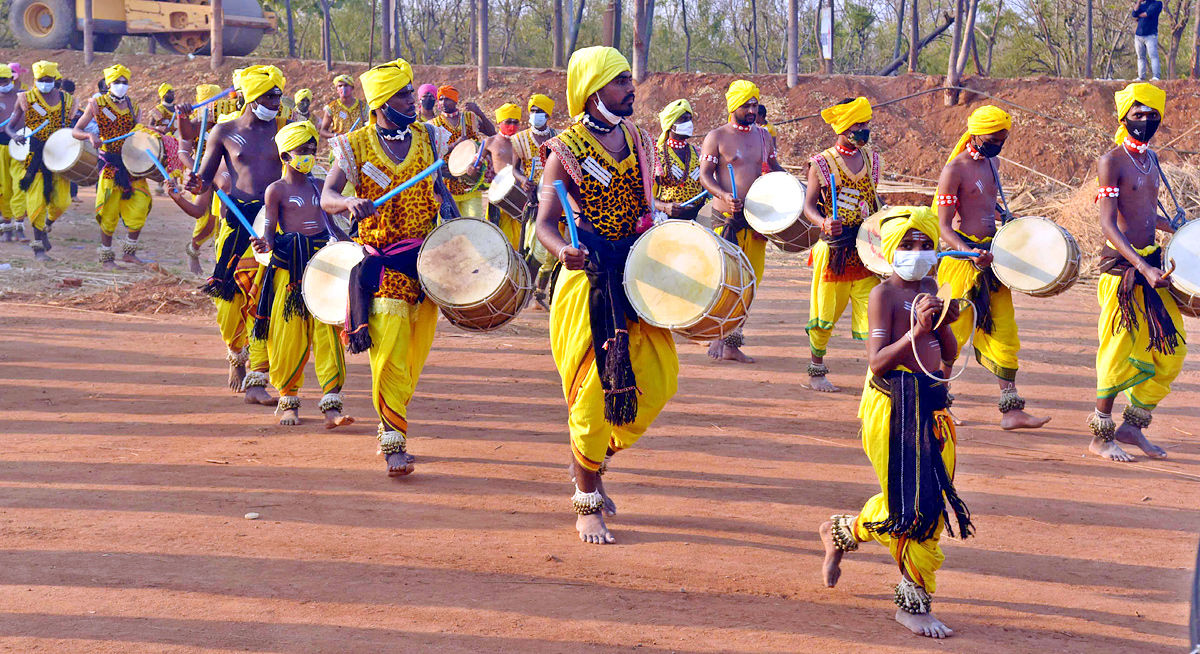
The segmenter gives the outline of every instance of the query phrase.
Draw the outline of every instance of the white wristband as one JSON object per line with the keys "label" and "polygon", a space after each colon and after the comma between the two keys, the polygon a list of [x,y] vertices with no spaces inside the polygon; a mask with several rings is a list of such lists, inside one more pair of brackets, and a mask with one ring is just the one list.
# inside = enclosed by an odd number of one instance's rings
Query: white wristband
{"label": "white wristband", "polygon": [[558,251],[557,258],[560,262],[563,261],[563,253],[568,247],[572,247],[568,244],[566,244]]}

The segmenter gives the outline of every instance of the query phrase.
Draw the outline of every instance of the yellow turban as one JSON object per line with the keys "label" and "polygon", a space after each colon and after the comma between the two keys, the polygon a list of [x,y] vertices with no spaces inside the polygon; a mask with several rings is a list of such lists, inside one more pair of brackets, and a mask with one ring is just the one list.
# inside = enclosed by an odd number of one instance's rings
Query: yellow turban
{"label": "yellow turban", "polygon": [[867,98],[861,96],[848,103],[835,105],[825,109],[821,112],[821,116],[832,128],[836,134],[842,134],[855,124],[872,120],[872,107]]}
{"label": "yellow turban", "polygon": [[336,87],[339,83],[343,83],[352,87],[354,86],[353,79],[347,74],[340,74],[334,78],[333,82]]}
{"label": "yellow turban", "polygon": [[512,103],[507,103],[495,110],[495,117],[497,122],[502,122],[506,120],[520,120],[522,116],[522,111],[520,107]]}
{"label": "yellow turban", "polygon": [[[1135,102],[1157,110],[1160,114],[1165,116],[1165,92],[1152,84],[1146,83],[1131,83],[1123,89],[1115,93],[1118,122],[1124,118]],[[1114,142],[1119,145],[1123,143],[1128,133],[1122,123],[1114,136]]]}
{"label": "yellow turban", "polygon": [[675,124],[679,117],[686,113],[692,113],[692,108],[689,102],[684,99],[679,99],[670,103],[663,108],[658,115],[661,129],[665,133]]}
{"label": "yellow turban", "polygon": [[282,72],[277,67],[270,65],[254,65],[244,69],[240,77],[244,100],[248,103],[255,101],[261,96],[274,88],[279,88],[282,92],[286,82]]}
{"label": "yellow turban", "polygon": [[583,112],[587,99],[610,82],[621,73],[630,71],[630,65],[624,56],[616,49],[604,46],[593,46],[578,50],[570,57],[567,74],[567,87],[568,109],[571,116],[577,116]]}
{"label": "yellow turban", "polygon": [[199,103],[212,98],[224,91],[218,85],[212,84],[204,84],[202,85],[198,85],[195,92],[196,102]]}
{"label": "yellow turban", "polygon": [[63,75],[59,72],[58,63],[43,60],[37,62],[32,65],[33,76],[35,80],[47,76],[57,79],[61,79]]}
{"label": "yellow turban", "polygon": [[758,99],[760,96],[760,92],[757,86],[753,83],[747,80],[737,80],[732,83],[727,91],[725,96],[727,109],[727,113],[732,113],[751,99]]}
{"label": "yellow turban", "polygon": [[237,68],[232,74],[232,84],[235,90],[239,92],[243,91],[242,80],[242,76],[246,68]]}
{"label": "yellow turban", "polygon": [[0,79],[13,79],[15,75],[12,70],[9,66],[0,64]]}
{"label": "yellow turban", "polygon": [[552,115],[555,106],[555,102],[547,96],[542,94],[535,94],[531,96],[528,105],[528,109],[531,110],[535,107],[539,108],[549,115]]}
{"label": "yellow turban", "polygon": [[[413,77],[412,69],[409,63],[403,59],[397,59],[390,62],[384,63],[372,68],[360,75],[359,79],[365,94],[367,103],[370,109],[374,110],[380,108],[394,95],[411,84]],[[372,124],[375,118],[371,116]]]}
{"label": "yellow turban", "polygon": [[274,139],[280,154],[296,149],[311,140],[319,140],[319,132],[311,122],[307,121],[293,122],[278,130]]}
{"label": "yellow turban", "polygon": [[891,263],[896,249],[903,238],[911,229],[916,229],[924,234],[932,240],[936,246],[940,233],[937,213],[932,208],[925,206],[896,206],[890,208],[880,219],[881,250],[886,260]]}
{"label": "yellow turban", "polygon": [[310,89],[304,88],[296,92],[294,96],[294,102],[298,105],[303,99],[307,99],[311,102],[313,95]]}
{"label": "yellow turban", "polygon": [[167,83],[164,83],[159,86],[158,91],[158,95],[160,100],[164,98],[167,93],[174,90],[173,86]]}
{"label": "yellow turban", "polygon": [[967,124],[968,129],[962,136],[947,160],[947,164],[964,150],[971,136],[980,136],[994,133],[1002,130],[1011,129],[1012,123],[1010,115],[1004,111],[992,105],[985,105],[975,110],[968,118]]}
{"label": "yellow turban", "polygon": [[[119,77],[125,77],[128,82],[131,78],[131,73],[130,69],[123,65],[119,64],[114,65],[103,69],[103,75],[106,85],[112,85]],[[35,76],[37,76],[36,69],[35,63]],[[57,67],[54,72],[57,73]]]}

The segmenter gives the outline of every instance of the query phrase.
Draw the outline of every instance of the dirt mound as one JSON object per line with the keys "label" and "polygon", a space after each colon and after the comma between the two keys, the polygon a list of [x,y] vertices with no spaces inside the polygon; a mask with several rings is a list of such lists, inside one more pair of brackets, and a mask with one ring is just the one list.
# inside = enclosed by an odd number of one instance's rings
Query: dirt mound
{"label": "dirt mound", "polygon": [[55,303],[63,306],[117,313],[190,314],[207,313],[212,307],[210,298],[199,291],[195,282],[167,274],[160,274],[128,285],[114,286],[98,292],[66,298]]}

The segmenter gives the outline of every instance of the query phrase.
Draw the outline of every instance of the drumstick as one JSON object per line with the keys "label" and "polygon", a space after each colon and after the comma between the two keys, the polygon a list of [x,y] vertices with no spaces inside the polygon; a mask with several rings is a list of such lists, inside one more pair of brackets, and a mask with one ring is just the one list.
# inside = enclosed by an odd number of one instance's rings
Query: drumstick
{"label": "drumstick", "polygon": [[5,127],[11,120],[12,116],[10,114],[9,118],[6,119],[2,122],[0,122],[0,128]]}
{"label": "drumstick", "polygon": [[51,122],[48,118],[40,125],[36,128],[30,131],[30,136],[40,131],[44,128]]}
{"label": "drumstick", "polygon": [[958,258],[959,257],[976,257],[981,256],[980,253],[963,251],[949,250],[936,253],[938,259],[949,256]]}
{"label": "drumstick", "polygon": [[731,191],[732,196],[733,194],[734,199],[738,199],[738,194],[733,164],[728,164],[728,170],[730,179]]}
{"label": "drumstick", "polygon": [[398,194],[410,188],[435,172],[446,163],[443,159],[440,159],[415,176],[411,178],[372,202],[376,208],[380,207]]}
{"label": "drumstick", "polygon": [[579,249],[578,229],[573,214],[566,189],[561,180],[555,180],[553,183],[555,190],[560,200],[565,216],[572,248]]}
{"label": "drumstick", "polygon": [[357,127],[358,125],[361,121],[361,114],[352,125],[349,131],[354,131]]}
{"label": "drumstick", "polygon": [[136,129],[122,135],[101,141],[104,144],[110,143],[118,141],[131,137],[131,136],[138,131]]}
{"label": "drumstick", "polygon": [[486,136],[484,140],[480,145],[479,152],[478,152],[472,167],[479,168],[486,150]]}
{"label": "drumstick", "polygon": [[221,201],[235,216],[254,238],[260,238],[250,222],[246,218],[242,212],[237,207],[233,200],[222,190],[218,188],[215,191]]}
{"label": "drumstick", "polygon": [[190,106],[191,111],[204,107],[234,92],[234,87],[229,87],[211,98],[202,102]]}
{"label": "drumstick", "polygon": [[174,179],[160,161],[156,157],[153,151],[147,148],[143,150],[148,156],[154,165],[163,175],[165,180],[170,181],[173,187],[178,187]]}
{"label": "drumstick", "polygon": [[693,197],[682,203],[682,206],[687,206],[692,204],[695,202],[700,200],[709,195],[709,191],[705,190]]}
{"label": "drumstick", "polygon": [[1176,268],[1176,262],[1173,257],[1169,259],[1169,269],[1165,271],[1161,277],[1164,278],[1169,277],[1173,273]]}
{"label": "drumstick", "polygon": [[197,149],[195,153],[193,167],[193,175],[197,174],[201,158],[203,151],[206,133],[207,123],[209,113],[208,108],[205,108],[202,115],[202,122]]}

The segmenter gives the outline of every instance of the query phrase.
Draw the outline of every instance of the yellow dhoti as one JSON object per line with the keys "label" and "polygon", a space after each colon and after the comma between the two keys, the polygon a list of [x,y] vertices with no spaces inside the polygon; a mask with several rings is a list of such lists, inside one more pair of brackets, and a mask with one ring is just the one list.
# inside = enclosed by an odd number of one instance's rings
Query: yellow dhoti
{"label": "yellow dhoti", "polygon": [[854,340],[866,341],[868,333],[868,301],[871,290],[879,284],[879,279],[873,274],[857,280],[842,280],[834,281],[825,279],[831,253],[828,244],[823,241],[819,241],[811,250],[811,264],[813,268],[810,298],[810,317],[806,326],[812,355],[823,358],[834,327],[849,303],[852,311],[851,335]]}
{"label": "yellow dhoti", "polygon": [[507,239],[513,248],[519,252],[521,247],[521,230],[522,224],[518,219],[508,215],[507,213],[498,210],[499,216],[499,227],[504,233]]}
{"label": "yellow dhoti", "polygon": [[24,197],[16,198],[21,192],[18,183],[24,173],[24,168],[21,162],[13,160],[9,153],[9,145],[0,145],[0,224],[9,225],[18,214],[24,216]]}
{"label": "yellow dhoti", "polygon": [[628,322],[630,357],[638,389],[636,418],[631,423],[616,427],[605,421],[605,404],[604,393],[596,368],[593,350],[588,298],[591,286],[584,272],[563,270],[557,281],[550,319],[551,349],[560,375],[569,412],[568,423],[573,454],[577,462],[587,470],[598,471],[609,450],[618,451],[632,446],[647,430],[676,390],[679,367],[673,336],[669,331],[639,322]]}
{"label": "yellow dhoti", "polygon": [[[1020,345],[1011,290],[1000,284],[998,290],[991,293],[989,306],[993,327],[990,333],[976,327],[974,311],[964,311],[952,326],[960,351],[973,331],[975,354],[977,361],[1000,379],[1014,382],[1018,369],[1018,356]],[[965,298],[974,286],[981,272],[969,261],[947,257],[940,261],[937,278],[939,285],[949,282],[954,298]],[[987,244],[991,239],[985,239],[982,243]]]}
{"label": "yellow dhoti", "polygon": [[128,199],[123,198],[123,191],[111,177],[102,176],[98,182],[96,189],[95,216],[102,232],[106,236],[112,236],[120,220],[129,232],[137,232],[144,228],[152,203],[147,178],[134,179],[131,184],[133,191]]}
{"label": "yellow dhoti", "polygon": [[305,366],[312,355],[317,377],[323,392],[327,394],[337,392],[344,385],[346,374],[345,362],[340,339],[340,329],[336,326],[319,322],[310,315],[306,317],[298,316],[285,317],[285,306],[290,278],[287,269],[277,269],[274,274],[274,300],[272,305],[268,337],[265,342],[269,363],[270,384],[278,390],[281,396],[297,396],[303,384]]}
{"label": "yellow dhoti", "polygon": [[[25,171],[24,161],[6,156],[7,162],[8,180],[12,184],[11,195],[6,195],[5,200],[13,220],[19,224],[23,223],[27,214],[26,206],[25,193],[19,186],[19,181],[24,177]],[[7,155],[7,145],[4,152]]]}
{"label": "yellow dhoti", "polygon": [[470,217],[485,220],[487,215],[485,204],[481,191],[476,190],[469,193],[452,196],[461,216],[466,217]]}
{"label": "yellow dhoti", "polygon": [[[761,286],[765,268],[765,257],[767,242],[765,237],[751,229],[747,228],[739,231],[736,235],[736,242],[746,255],[754,271],[756,279]],[[725,227],[718,227],[714,230],[717,235],[724,236]]]}
{"label": "yellow dhoti", "polygon": [[[51,224],[59,218],[70,204],[70,184],[68,180],[60,175],[50,175],[51,188],[49,202],[45,196],[43,186],[46,182],[44,173],[39,173],[34,175],[28,188],[24,190],[24,208],[32,226],[38,230],[45,231],[48,224]],[[19,184],[19,179],[15,181]]]}
{"label": "yellow dhoti", "polygon": [[[256,280],[260,266],[254,258],[252,249],[248,247],[239,260],[234,275],[238,290],[230,301],[214,297],[214,303],[217,309],[217,321],[221,336],[228,349],[231,359],[237,355],[241,356],[241,363],[245,364],[247,360],[243,350],[247,347],[252,314],[258,298]],[[216,245],[218,252],[225,239],[233,235],[233,229],[222,221],[218,230]],[[266,372],[265,366],[261,371]]]}
{"label": "yellow dhoti", "polygon": [[380,420],[380,432],[399,432],[401,446],[408,433],[407,406],[413,395],[433,342],[438,318],[438,307],[428,298],[415,306],[402,300],[391,298],[374,298],[368,325],[371,346],[368,352],[372,376],[372,399]]}

